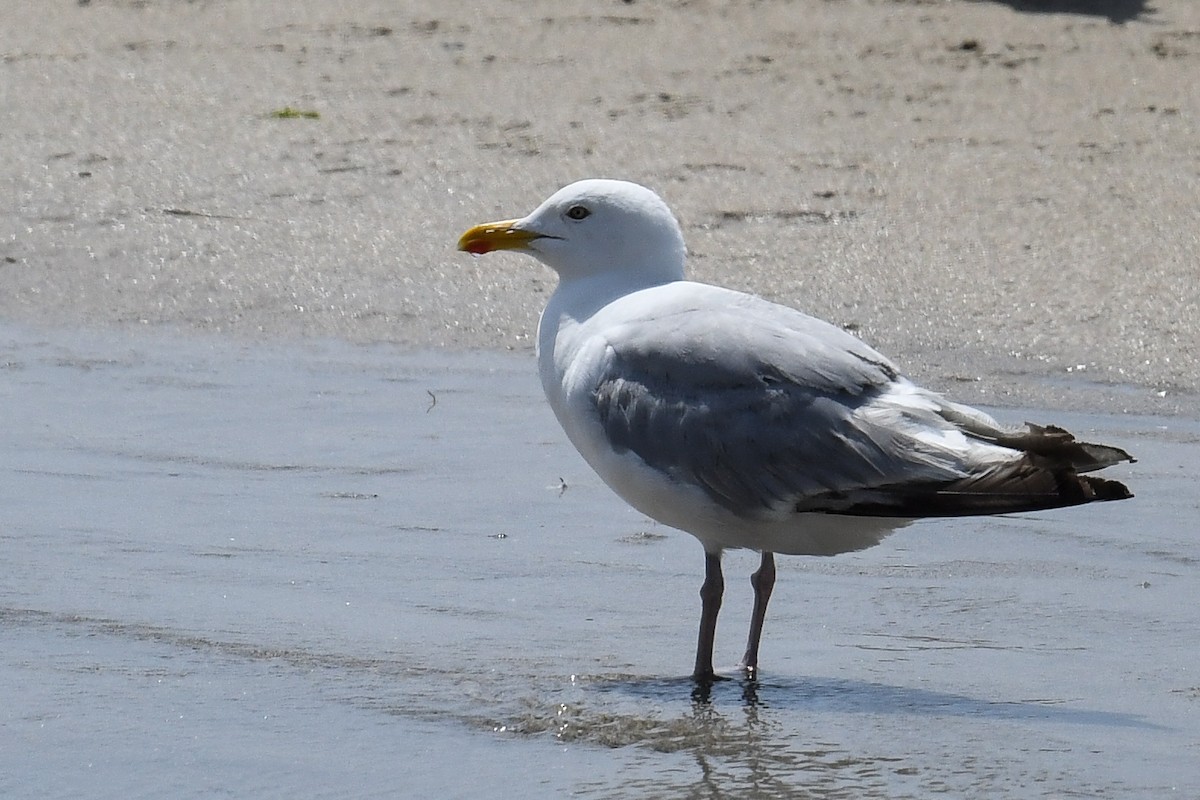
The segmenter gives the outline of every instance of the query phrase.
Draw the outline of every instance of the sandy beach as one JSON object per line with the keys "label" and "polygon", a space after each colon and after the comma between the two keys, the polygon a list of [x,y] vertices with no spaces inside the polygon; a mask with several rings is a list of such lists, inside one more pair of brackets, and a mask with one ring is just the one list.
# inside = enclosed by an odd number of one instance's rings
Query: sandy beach
{"label": "sandy beach", "polygon": [[612,3],[394,3],[96,2],[7,5],[0,46],[3,57],[0,199],[0,315],[10,320],[79,326],[166,326],[260,337],[328,336],[408,345],[526,349],[552,275],[531,261],[507,257],[474,261],[453,251],[454,239],[469,223],[523,214],[555,188],[583,176],[622,177],[651,185],[669,201],[685,225],[695,277],[763,294],[852,328],[919,379],[972,401],[1193,414],[1200,385],[1200,164],[1200,6],[1186,0],[1006,2]]}
{"label": "sandy beach", "polygon": [[[675,798],[1188,797],[1200,795],[1200,683],[1195,664],[1200,448],[1200,4],[1187,0],[717,0],[492,3],[163,0],[0,1],[0,431],[0,684],[13,687],[0,710],[0,796],[49,798],[494,796]],[[1136,499],[1039,514],[916,523],[873,549],[833,559],[781,559],[761,682],[725,681],[702,703],[688,680],[703,554],[692,537],[649,522],[616,499],[569,446],[539,394],[532,355],[534,329],[554,276],[531,259],[505,254],[475,260],[453,248],[470,224],[524,214],[559,186],[587,176],[627,178],[657,189],[682,220],[695,278],[758,293],[845,326],[891,357],[914,379],[1014,421],[1055,422],[1139,457],[1111,471]],[[733,670],[749,607],[750,553],[731,553],[717,667]]]}

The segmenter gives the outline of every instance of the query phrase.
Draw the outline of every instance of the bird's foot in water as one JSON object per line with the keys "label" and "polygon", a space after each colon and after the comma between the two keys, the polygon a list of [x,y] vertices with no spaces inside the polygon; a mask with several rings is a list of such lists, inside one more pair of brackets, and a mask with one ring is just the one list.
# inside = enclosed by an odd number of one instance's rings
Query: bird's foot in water
{"label": "bird's foot in water", "polygon": [[756,667],[748,667],[741,665],[742,677],[720,675],[713,673],[701,676],[693,675],[694,687],[691,694],[693,702],[697,704],[706,705],[712,701],[712,693],[716,685],[729,681],[736,681],[742,686],[742,699],[746,702],[753,705],[758,703],[759,671]]}
{"label": "bird's foot in water", "polygon": [[707,672],[703,673],[693,673],[692,678],[694,685],[692,696],[693,701],[703,703],[708,703],[711,698],[711,694],[714,686],[722,682],[734,680],[732,677],[718,674],[714,672]]}

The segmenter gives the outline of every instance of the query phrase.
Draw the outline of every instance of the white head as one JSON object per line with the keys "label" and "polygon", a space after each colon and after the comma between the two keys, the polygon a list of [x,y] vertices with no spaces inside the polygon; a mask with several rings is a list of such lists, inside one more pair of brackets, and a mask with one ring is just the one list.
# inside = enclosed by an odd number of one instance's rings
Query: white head
{"label": "white head", "polygon": [[515,250],[532,255],[556,271],[563,280],[618,272],[635,274],[648,284],[682,279],[686,253],[680,226],[666,204],[652,190],[626,181],[591,179],[570,184],[557,192],[524,218],[484,224],[470,229],[459,240],[458,249],[477,254],[500,250]]}

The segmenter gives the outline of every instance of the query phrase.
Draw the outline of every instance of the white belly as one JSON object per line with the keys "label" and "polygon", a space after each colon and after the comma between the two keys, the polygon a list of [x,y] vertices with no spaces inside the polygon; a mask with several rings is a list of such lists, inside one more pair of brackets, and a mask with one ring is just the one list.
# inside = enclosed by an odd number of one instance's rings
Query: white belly
{"label": "white belly", "polygon": [[617,452],[607,440],[592,398],[598,380],[595,365],[604,364],[603,352],[587,352],[587,348],[605,348],[603,337],[572,336],[579,331],[557,330],[558,336],[550,341],[540,340],[539,369],[547,399],[570,441],[606,484],[635,509],[657,521],[694,535],[710,553],[736,547],[794,555],[831,555],[872,547],[891,531],[907,524],[910,520],[764,510],[752,517],[736,515],[710,498],[701,486],[674,479],[664,471],[651,467],[632,451]]}

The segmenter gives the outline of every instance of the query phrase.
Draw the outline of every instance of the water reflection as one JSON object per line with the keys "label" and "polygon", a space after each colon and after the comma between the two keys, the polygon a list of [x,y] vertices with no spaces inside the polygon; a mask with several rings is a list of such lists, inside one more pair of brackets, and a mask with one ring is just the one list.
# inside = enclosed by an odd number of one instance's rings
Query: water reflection
{"label": "water reflection", "polygon": [[[624,745],[635,744],[652,754],[675,753],[685,758],[678,769],[626,780],[620,785],[621,794],[649,797],[858,797],[883,794],[896,783],[886,772],[892,757],[855,753],[815,732],[818,726],[797,726],[798,717],[784,705],[776,705],[770,695],[784,686],[765,687],[758,680],[743,678],[721,680],[699,687],[689,678],[650,679],[608,675],[586,681],[596,706],[578,708],[574,738],[587,740],[591,711],[603,707],[607,744],[613,744],[613,728],[621,728],[627,734],[616,739]],[[614,789],[597,787],[597,797]]]}
{"label": "water reflection", "polygon": [[[922,796],[934,793],[986,792],[997,787],[990,783],[1000,771],[986,761],[999,753],[971,753],[970,746],[947,745],[957,727],[967,739],[981,721],[1006,725],[1015,722],[1042,726],[1049,742],[1062,725],[1150,730],[1163,729],[1133,715],[1026,702],[1004,702],[951,693],[837,677],[787,677],[729,678],[698,687],[689,677],[659,679],[625,675],[608,675],[577,679],[582,694],[558,709],[561,724],[556,735],[560,741],[596,744],[612,748],[634,746],[657,765],[652,778],[628,777],[620,783],[621,793],[647,797],[725,797],[770,796],[807,797]],[[662,754],[682,756],[688,766],[664,771]],[[932,783],[924,765],[941,760],[947,770]],[[1051,786],[1060,778],[1044,771],[1031,779]],[[595,796],[612,796],[613,784],[595,787]]]}

